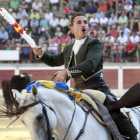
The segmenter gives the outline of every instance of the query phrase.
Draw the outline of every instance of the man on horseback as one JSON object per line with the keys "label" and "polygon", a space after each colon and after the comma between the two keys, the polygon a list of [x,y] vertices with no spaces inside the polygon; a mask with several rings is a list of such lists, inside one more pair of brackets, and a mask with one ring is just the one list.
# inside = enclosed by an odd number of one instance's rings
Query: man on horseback
{"label": "man on horseback", "polygon": [[67,45],[62,52],[56,55],[52,55],[42,51],[43,50],[39,47],[37,48],[33,48],[33,51],[36,56],[36,60],[37,59],[50,66],[59,66],[64,64],[66,69],[62,71],[58,71],[56,74],[56,81],[63,82],[64,82],[69,79],[74,78],[75,84],[75,89],[80,90],[87,89],[91,89],[98,90],[106,94],[106,99],[104,105],[107,107],[121,134],[127,137],[130,137],[130,140],[136,140],[137,131],[129,119],[120,112],[120,110],[115,111],[111,111],[111,110],[118,100],[114,94],[112,94],[109,87],[104,80],[103,75],[103,54],[102,50],[103,50],[102,46],[99,40],[98,39],[94,39],[88,36],[87,35],[88,28],[88,24],[87,20],[82,13],[77,13],[79,14],[74,15],[71,20],[71,29],[75,36],[75,42]]}

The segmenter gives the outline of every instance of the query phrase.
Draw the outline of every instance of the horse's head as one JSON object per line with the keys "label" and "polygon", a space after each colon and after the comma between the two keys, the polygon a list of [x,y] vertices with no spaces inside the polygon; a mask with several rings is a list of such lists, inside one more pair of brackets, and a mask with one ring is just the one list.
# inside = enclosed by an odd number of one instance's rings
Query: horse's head
{"label": "horse's head", "polygon": [[[50,131],[48,127],[49,125],[48,126],[47,116],[49,121],[49,122],[51,130],[52,130],[56,127],[57,121],[56,116],[53,110],[51,110],[50,105],[50,103],[48,106],[47,102],[42,102],[39,97],[38,89],[33,84],[32,88],[31,93],[27,93],[20,94],[19,91],[15,90],[12,90],[13,93],[16,98],[16,99],[19,104],[19,109],[24,112],[20,117],[21,122],[27,127],[30,133],[32,140],[49,140]],[[44,106],[44,110],[43,108]]]}

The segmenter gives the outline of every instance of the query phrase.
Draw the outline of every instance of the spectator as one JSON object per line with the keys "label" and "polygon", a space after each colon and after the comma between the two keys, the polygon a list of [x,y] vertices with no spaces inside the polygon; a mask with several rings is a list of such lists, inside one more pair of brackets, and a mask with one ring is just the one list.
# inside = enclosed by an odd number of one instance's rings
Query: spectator
{"label": "spectator", "polygon": [[65,41],[66,39],[69,43],[71,41],[71,37],[68,35],[64,33],[63,32],[61,39],[61,44],[65,43]]}
{"label": "spectator", "polygon": [[12,45],[14,46],[16,44],[16,40],[19,40],[20,43],[21,36],[18,32],[14,31],[12,34]]}
{"label": "spectator", "polygon": [[79,5],[83,10],[84,15],[87,7],[87,2],[83,0],[79,0]]}
{"label": "spectator", "polygon": [[28,18],[28,15],[26,11],[21,8],[19,8],[19,13],[18,11],[16,20],[19,22],[22,18],[23,16],[27,18]]}
{"label": "spectator", "polygon": [[135,29],[140,31],[140,13],[138,12],[136,12],[136,14],[131,21],[130,25],[130,29],[132,32],[135,28],[137,28]]}
{"label": "spectator", "polygon": [[89,23],[90,25],[94,26],[95,29],[98,30],[99,22],[98,17],[97,19],[95,14],[94,13],[92,18],[90,18]]}
{"label": "spectator", "polygon": [[118,31],[119,31],[121,26],[123,26],[127,27],[128,22],[128,18],[126,17],[124,13],[122,13],[118,20]]}
{"label": "spectator", "polygon": [[107,9],[107,7],[103,1],[101,1],[98,8],[99,8],[101,12],[106,13]]}
{"label": "spectator", "polygon": [[20,6],[23,10],[24,8],[27,13],[29,12],[29,7],[27,3],[26,4],[25,0],[22,0]]}
{"label": "spectator", "polygon": [[102,44],[103,46],[105,43],[105,36],[103,35],[104,34],[100,32],[98,35],[98,38]]}
{"label": "spectator", "polygon": [[127,17],[131,19],[132,17],[132,7],[133,9],[132,4],[131,6],[129,2],[128,1],[124,7],[125,12],[127,16]]}
{"label": "spectator", "polygon": [[60,39],[62,37],[62,33],[60,27],[57,27],[56,30],[55,35],[58,35]]}
{"label": "spectator", "polygon": [[33,10],[30,15],[30,20],[34,20],[32,19],[35,18],[38,20],[40,19],[40,14],[35,10]]}
{"label": "spectator", "polygon": [[112,31],[111,29],[109,33],[112,37],[117,38],[118,36],[118,31],[116,30],[116,26],[113,25],[112,27]]}
{"label": "spectator", "polygon": [[140,12],[140,4],[137,0],[136,3],[136,5],[134,7],[134,16],[136,12]]}
{"label": "spectator", "polygon": [[68,19],[69,15],[70,16],[72,9],[73,8],[71,8],[69,3],[68,2],[64,8],[64,13]]}
{"label": "spectator", "polygon": [[52,5],[53,7],[54,5],[57,7],[57,11],[59,11],[59,0],[50,0],[49,4],[49,8],[52,9]]}
{"label": "spectator", "polygon": [[50,20],[53,16],[53,13],[48,10],[50,9],[47,9],[45,15],[45,19],[46,19]]}
{"label": "spectator", "polygon": [[119,35],[121,35],[121,32],[123,32],[125,36],[129,37],[131,32],[130,29],[126,28],[124,28],[126,27],[122,25],[119,31]]}
{"label": "spectator", "polygon": [[136,32],[133,32],[131,36],[129,38],[132,44],[133,42],[136,46],[139,41],[140,43],[140,39],[138,35],[136,35]]}
{"label": "spectator", "polygon": [[8,24],[10,23],[5,20],[3,20],[2,24],[5,30],[6,31],[7,31],[9,35],[9,40],[10,38],[10,36],[14,29],[13,28],[10,24]]}
{"label": "spectator", "polygon": [[58,47],[60,43],[60,39],[58,35],[56,33],[53,39],[52,39],[54,43],[55,43]]}
{"label": "spectator", "polygon": [[0,36],[0,46],[4,45],[9,38],[8,32],[4,30],[6,29],[3,27],[1,27]]}
{"label": "spectator", "polygon": [[30,21],[30,25],[31,29],[33,35],[38,35],[37,30],[38,32],[39,22],[34,16],[33,20]]}
{"label": "spectator", "polygon": [[[128,40],[125,46],[125,50],[123,54],[123,57],[125,60],[126,63],[129,59],[129,61],[133,61],[135,56],[136,52],[135,44],[130,41],[132,40]],[[127,61],[126,62],[126,60],[127,60]]]}
{"label": "spectator", "polygon": [[75,41],[75,37],[71,29],[70,29],[67,34],[68,35],[71,37],[71,42],[74,42]]}
{"label": "spectator", "polygon": [[115,38],[113,37],[109,34],[107,34],[107,36],[105,40],[104,50],[105,54],[105,56],[109,57],[111,52],[111,50],[115,42]]}
{"label": "spectator", "polygon": [[124,7],[120,1],[118,5],[116,8],[116,17],[119,18],[122,14],[124,11]]}
{"label": "spectator", "polygon": [[102,29],[102,27],[99,27],[98,36],[101,32],[105,38],[106,34],[105,30]]}
{"label": "spectator", "polygon": [[121,33],[117,39],[120,43],[120,45],[126,45],[124,44],[128,41],[128,37],[124,35],[124,32],[121,32]]}
{"label": "spectator", "polygon": [[61,0],[61,10],[65,7],[68,2],[70,4],[71,3],[70,0]]}
{"label": "spectator", "polygon": [[45,41],[49,42],[50,39],[51,41],[52,35],[48,28],[46,28],[44,34],[43,32],[42,36],[45,40]]}
{"label": "spectator", "polygon": [[118,52],[119,62],[122,62],[122,59],[124,47],[125,46],[121,45],[119,41],[116,41],[116,42],[113,47],[112,47],[110,56],[113,63],[114,61],[115,63],[115,59]]}
{"label": "spectator", "polygon": [[9,10],[9,14],[16,20],[17,17],[15,11],[14,13],[11,7]]}
{"label": "spectator", "polygon": [[82,12],[82,8],[80,7],[78,3],[77,4],[76,3],[72,12],[72,14],[75,14],[79,12]]}
{"label": "spectator", "polygon": [[69,3],[72,10],[73,10],[75,5],[78,4],[78,0],[73,0]]}
{"label": "spectator", "polygon": [[42,49],[42,51],[47,52],[47,45],[45,43],[44,39],[41,39],[39,43],[39,45]]}
{"label": "spectator", "polygon": [[111,17],[109,18],[108,27],[108,33],[113,25],[114,26],[116,27],[117,25],[117,17],[114,17],[114,14],[111,14]]}
{"label": "spectator", "polygon": [[42,2],[41,4],[40,0],[34,0],[33,4],[32,5],[32,9],[33,9],[37,11],[41,11],[40,10],[42,6]]}
{"label": "spectator", "polygon": [[53,38],[56,31],[57,26],[58,28],[59,23],[59,19],[57,18],[56,17],[54,14],[52,20],[51,18],[49,23],[50,27],[50,31],[52,32],[52,36]]}
{"label": "spectator", "polygon": [[99,7],[98,10],[96,14],[96,18],[98,18],[100,20],[102,18],[103,14],[103,11],[102,13]]}
{"label": "spectator", "polygon": [[85,16],[88,21],[89,19],[89,18],[93,16],[93,14],[97,12],[97,8],[91,3],[93,2],[89,2],[89,6],[86,8],[86,12]]}
{"label": "spectator", "polygon": [[[29,7],[29,9],[32,9],[32,0],[25,0],[26,3]],[[27,12],[28,12],[28,11],[27,10]]]}
{"label": "spectator", "polygon": [[20,3],[19,0],[11,0],[10,3],[10,8],[12,8],[14,12],[16,12],[17,14]]}
{"label": "spectator", "polygon": [[67,33],[68,31],[68,27],[69,21],[66,17],[66,15],[63,15],[61,19],[60,18],[60,23],[59,24],[61,28],[62,32],[63,32]]}
{"label": "spectator", "polygon": [[47,19],[45,19],[45,15],[42,15],[42,19],[40,21],[40,26],[42,26],[42,28],[49,28],[49,20]]}
{"label": "spectator", "polygon": [[93,25],[92,25],[88,32],[89,37],[92,31],[94,33],[94,37],[98,36],[97,35],[97,31],[95,30]]}
{"label": "spectator", "polygon": [[107,16],[106,18],[104,13],[103,15],[99,22],[101,27],[104,29],[102,30],[105,30],[107,32],[108,19]]}
{"label": "spectator", "polygon": [[48,49],[48,53],[53,54],[53,55],[58,54],[58,45],[53,42],[53,40],[51,40],[51,44],[50,42]]}
{"label": "spectator", "polygon": [[93,38],[97,38],[97,36],[93,33],[95,32],[90,32],[89,36]]}
{"label": "spectator", "polygon": [[19,24],[21,27],[21,28],[25,29],[25,27],[28,27],[28,21],[25,16],[23,16],[19,23]]}

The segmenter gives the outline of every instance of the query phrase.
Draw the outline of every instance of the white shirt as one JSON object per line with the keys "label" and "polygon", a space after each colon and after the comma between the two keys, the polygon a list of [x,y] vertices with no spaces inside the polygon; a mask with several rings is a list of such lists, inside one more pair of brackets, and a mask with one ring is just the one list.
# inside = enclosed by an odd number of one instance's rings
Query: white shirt
{"label": "white shirt", "polygon": [[50,12],[45,14],[45,19],[46,19],[50,20],[53,16],[53,13]]}
{"label": "white shirt", "polygon": [[109,18],[109,22],[108,23],[109,25],[117,23],[117,18],[115,16],[112,20],[112,18]]}
{"label": "white shirt", "polygon": [[50,0],[50,3],[58,3],[60,1],[58,0]]}
{"label": "white shirt", "polygon": [[68,26],[69,22],[69,20],[67,18],[63,19],[64,18],[60,19],[60,25],[63,27]]}
{"label": "white shirt", "polygon": [[[96,17],[95,19],[91,18],[90,17],[89,23],[95,26],[96,25],[100,22],[99,21]],[[94,22],[96,23],[91,23]]]}
{"label": "white shirt", "polygon": [[107,37],[106,36],[106,41],[108,41],[108,43],[115,43],[115,38],[111,36],[110,39]]}
{"label": "white shirt", "polygon": [[132,5],[128,5],[130,6],[128,8],[126,4],[124,7],[124,9],[127,11],[131,11],[132,9]]}
{"label": "white shirt", "polygon": [[52,19],[54,18],[50,19],[49,25],[56,27],[59,25],[59,21],[58,18]]}
{"label": "white shirt", "polygon": [[120,44],[124,44],[128,41],[128,37],[124,35],[123,37],[120,36],[116,39],[119,40]]}
{"label": "white shirt", "polygon": [[21,19],[19,23],[19,25],[23,28],[25,28],[28,24],[28,23],[27,19],[23,20]]}
{"label": "white shirt", "polygon": [[35,2],[32,4],[32,8],[36,10],[40,10],[38,9],[42,7],[42,3],[40,1],[37,5]]}
{"label": "white shirt", "polygon": [[139,36],[136,35],[134,38],[134,36],[130,36],[130,38],[128,38],[132,41],[131,42],[135,44],[139,42],[140,41]]}
{"label": "white shirt", "polygon": [[127,28],[123,29],[125,30],[120,30],[119,33],[120,36],[122,31],[123,33],[124,31],[124,36],[125,34],[128,38],[131,31]]}
{"label": "white shirt", "polygon": [[75,55],[76,55],[82,45],[83,43],[84,45],[84,43],[87,38],[86,36],[84,39],[79,40],[75,40],[75,42],[73,46],[73,50]]}
{"label": "white shirt", "polygon": [[108,22],[108,18],[106,16],[103,20],[103,18],[100,19],[100,23],[103,24],[107,24]]}

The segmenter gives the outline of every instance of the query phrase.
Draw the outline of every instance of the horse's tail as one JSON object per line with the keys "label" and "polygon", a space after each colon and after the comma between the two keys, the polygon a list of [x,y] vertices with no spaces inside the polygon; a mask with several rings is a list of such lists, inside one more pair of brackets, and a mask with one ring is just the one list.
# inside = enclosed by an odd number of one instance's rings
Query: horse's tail
{"label": "horse's tail", "polygon": [[13,110],[13,106],[16,106],[17,108],[18,104],[18,103],[13,96],[9,82],[10,82],[10,79],[5,79],[7,80],[2,81],[2,88],[4,100],[4,105],[6,106],[7,110],[7,112],[9,112]]}

